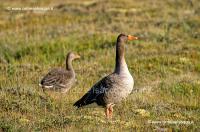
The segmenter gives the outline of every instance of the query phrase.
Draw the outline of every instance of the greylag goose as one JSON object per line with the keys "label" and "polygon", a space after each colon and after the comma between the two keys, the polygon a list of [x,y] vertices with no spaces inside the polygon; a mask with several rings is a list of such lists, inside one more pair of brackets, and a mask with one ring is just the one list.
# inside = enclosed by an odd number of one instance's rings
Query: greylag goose
{"label": "greylag goose", "polygon": [[66,69],[59,68],[55,68],[50,71],[49,73],[44,76],[39,85],[45,90],[53,90],[58,91],[64,93],[66,93],[71,87],[74,84],[75,80],[75,72],[72,65],[72,61],[75,59],[81,58],[80,57],[80,56],[74,53],[70,52],[67,54],[66,61]]}
{"label": "greylag goose", "polygon": [[101,106],[105,107],[105,113],[107,118],[112,118],[113,108],[113,106],[121,101],[128,96],[131,92],[133,88],[134,82],[133,78],[130,73],[127,66],[124,55],[125,55],[125,43],[129,40],[136,40],[139,38],[130,35],[120,34],[117,39],[116,46],[116,59],[114,72],[105,77],[98,82],[94,85],[92,87],[83,97],[74,104],[74,106],[78,107],[78,108],[95,102],[96,103]]}

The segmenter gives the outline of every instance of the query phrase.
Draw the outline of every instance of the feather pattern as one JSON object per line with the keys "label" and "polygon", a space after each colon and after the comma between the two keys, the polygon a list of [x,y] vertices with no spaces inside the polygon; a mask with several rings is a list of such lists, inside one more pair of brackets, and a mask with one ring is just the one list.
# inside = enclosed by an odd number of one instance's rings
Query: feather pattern
{"label": "feather pattern", "polygon": [[104,107],[108,104],[114,104],[118,103],[123,99],[130,94],[133,88],[133,77],[129,82],[125,81],[127,80],[127,78],[121,75],[114,73],[111,74],[105,77],[95,84],[83,97],[74,104],[74,106],[81,107],[92,103],[95,102],[99,105]]}
{"label": "feather pattern", "polygon": [[56,90],[56,91],[60,91],[63,92],[68,90],[66,89],[69,89],[75,81],[75,76],[73,72],[72,71],[68,71],[64,69],[57,69],[59,68],[51,70],[45,77],[44,75],[44,77],[41,81],[40,85],[44,88],[51,89],[49,88]]}

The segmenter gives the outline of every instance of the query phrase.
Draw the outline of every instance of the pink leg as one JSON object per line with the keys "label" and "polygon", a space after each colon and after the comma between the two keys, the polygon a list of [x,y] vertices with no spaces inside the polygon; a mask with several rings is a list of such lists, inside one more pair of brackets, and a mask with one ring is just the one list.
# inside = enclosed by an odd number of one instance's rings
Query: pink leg
{"label": "pink leg", "polygon": [[109,117],[109,108],[107,106],[105,109],[105,114],[108,119]]}
{"label": "pink leg", "polygon": [[113,112],[113,106],[111,104],[109,107],[109,118],[112,118]]}

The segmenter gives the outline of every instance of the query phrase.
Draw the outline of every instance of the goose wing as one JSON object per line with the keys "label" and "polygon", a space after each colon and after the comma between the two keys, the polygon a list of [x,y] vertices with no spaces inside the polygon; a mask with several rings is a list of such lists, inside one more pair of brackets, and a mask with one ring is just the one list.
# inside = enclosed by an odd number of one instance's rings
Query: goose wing
{"label": "goose wing", "polygon": [[84,96],[75,103],[74,102],[74,106],[78,107],[78,108],[92,103],[95,102],[99,105],[103,105],[104,106],[106,104],[104,96],[105,96],[105,94],[108,90],[113,88],[115,84],[115,82],[116,82],[114,78],[116,77],[112,74],[111,74],[107,76],[102,79],[93,86]]}
{"label": "goose wing", "polygon": [[55,69],[51,70],[47,75],[43,76],[45,77],[41,80],[40,85],[44,88],[50,88],[48,89],[53,88],[65,88],[69,85],[73,78],[73,76],[70,72],[63,69]]}

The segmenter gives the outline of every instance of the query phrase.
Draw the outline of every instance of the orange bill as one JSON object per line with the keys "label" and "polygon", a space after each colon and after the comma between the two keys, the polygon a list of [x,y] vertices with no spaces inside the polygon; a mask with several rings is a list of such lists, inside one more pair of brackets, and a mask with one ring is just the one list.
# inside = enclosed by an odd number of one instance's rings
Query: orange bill
{"label": "orange bill", "polygon": [[81,56],[77,54],[76,57],[78,60]]}
{"label": "orange bill", "polygon": [[131,36],[133,35],[128,35],[128,40],[137,40],[138,38],[139,37]]}

